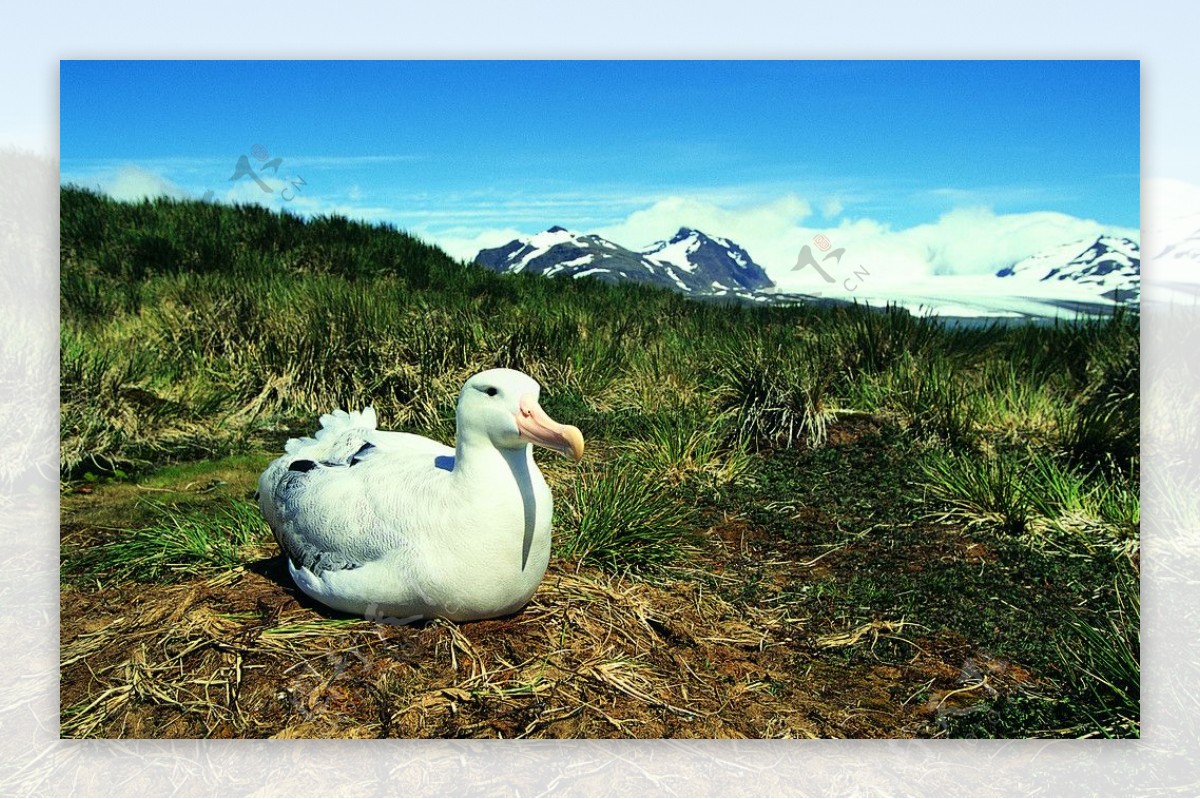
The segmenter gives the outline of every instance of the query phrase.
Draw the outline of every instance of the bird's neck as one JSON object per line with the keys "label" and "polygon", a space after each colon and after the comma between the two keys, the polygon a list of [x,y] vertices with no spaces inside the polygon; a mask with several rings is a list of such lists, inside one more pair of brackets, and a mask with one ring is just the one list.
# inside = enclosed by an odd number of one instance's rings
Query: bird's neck
{"label": "bird's neck", "polygon": [[531,456],[531,446],[527,444],[517,449],[501,449],[494,446],[489,442],[482,444],[459,440],[456,445],[455,465],[453,471],[456,479],[464,481],[481,480],[491,482],[495,481],[498,474],[510,474],[520,482],[528,481],[533,464]]}

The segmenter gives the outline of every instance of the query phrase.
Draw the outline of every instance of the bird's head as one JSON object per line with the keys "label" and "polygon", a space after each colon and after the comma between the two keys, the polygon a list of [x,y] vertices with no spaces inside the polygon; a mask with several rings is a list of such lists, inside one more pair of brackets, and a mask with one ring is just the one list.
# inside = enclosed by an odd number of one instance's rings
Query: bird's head
{"label": "bird's head", "polygon": [[584,450],[584,440],[579,428],[561,424],[549,417],[539,404],[540,386],[534,379],[519,371],[508,369],[493,369],[476,374],[466,381],[460,393],[457,408],[458,435],[460,440],[475,441],[487,440],[498,449],[519,449],[528,444],[538,444],[580,461]]}

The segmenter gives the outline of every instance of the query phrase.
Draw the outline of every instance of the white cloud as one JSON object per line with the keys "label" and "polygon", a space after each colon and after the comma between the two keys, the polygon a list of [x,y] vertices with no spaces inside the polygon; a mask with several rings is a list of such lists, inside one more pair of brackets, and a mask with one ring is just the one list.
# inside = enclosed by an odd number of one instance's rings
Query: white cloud
{"label": "white cloud", "polygon": [[[1139,230],[1113,226],[1056,212],[1033,212],[997,215],[989,208],[959,208],[942,215],[935,223],[920,225],[894,233],[885,233],[867,243],[877,252],[880,265],[886,267],[890,260],[887,250],[892,247],[905,253],[906,260],[915,254],[924,262],[926,275],[972,275],[987,274],[1037,252],[1057,245],[1105,234],[1117,235],[1139,240]],[[848,253],[853,241],[846,243]],[[904,279],[907,275],[901,274],[896,278]]]}
{"label": "white cloud", "polygon": [[[1033,212],[1014,214],[996,214],[988,208],[960,208],[944,214],[935,222],[895,231],[873,220],[845,221],[835,229],[805,231],[809,239],[819,233],[826,234],[834,248],[846,248],[839,266],[846,269],[865,268],[878,283],[903,283],[931,276],[956,276],[987,275],[1037,252],[1057,245],[1108,234],[1140,240],[1139,230],[1108,225],[1055,212]],[[811,270],[780,269],[778,263],[763,263],[777,283],[800,290],[811,288],[815,273]]]}
{"label": "white cloud", "polygon": [[[724,206],[691,197],[670,196],[634,212],[615,224],[579,232],[596,233],[633,250],[673,235],[681,226],[694,227],[712,235],[729,238],[743,246],[777,283],[800,290],[811,289],[815,271],[794,269],[801,249],[807,243],[818,256],[813,237],[823,233],[834,248],[846,249],[835,269],[867,268],[874,281],[897,283],[936,275],[986,275],[1045,248],[1103,234],[1121,235],[1140,241],[1140,231],[1048,211],[1001,215],[982,207],[960,207],[941,216],[938,221],[898,230],[872,218],[841,218],[836,225],[821,225],[813,216],[813,206],[806,200],[791,194],[753,206]],[[458,258],[470,259],[483,247],[494,247],[535,231],[507,227],[482,230],[464,225],[452,231],[424,235]],[[843,212],[838,199],[824,201],[824,218]]]}
{"label": "white cloud", "polygon": [[181,198],[189,195],[184,189],[159,173],[131,164],[94,173],[90,176],[73,179],[69,181],[85,187],[96,188],[117,200],[132,201],[163,196]]}
{"label": "white cloud", "polygon": [[472,261],[480,250],[501,246],[515,239],[530,235],[531,234],[510,227],[485,230],[479,233],[463,228],[455,228],[432,234],[425,230],[416,227],[411,232],[415,235],[440,247],[453,257],[465,261]]}
{"label": "white cloud", "polygon": [[693,227],[710,235],[728,238],[740,244],[765,268],[769,262],[792,263],[801,244],[800,222],[812,215],[812,207],[808,202],[794,195],[786,195],[776,200],[759,205],[728,208],[698,199],[674,196],[663,199],[646,208],[633,212],[623,222],[593,231],[619,244],[636,250],[662,239],[668,239],[681,227]]}

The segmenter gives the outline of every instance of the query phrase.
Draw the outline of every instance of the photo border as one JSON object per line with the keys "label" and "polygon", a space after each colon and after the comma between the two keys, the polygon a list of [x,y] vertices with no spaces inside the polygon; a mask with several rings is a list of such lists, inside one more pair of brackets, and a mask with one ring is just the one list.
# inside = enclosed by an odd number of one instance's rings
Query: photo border
{"label": "photo border", "polygon": [[[1155,299],[1153,263],[1143,287],[1143,739],[1136,741],[411,741],[58,741],[58,490],[44,470],[6,487],[0,578],[0,657],[10,682],[0,692],[0,793],[19,795],[675,795],[913,794],[920,795],[1112,795],[1189,794],[1200,790],[1197,739],[1200,618],[1197,584],[1200,525],[1180,495],[1197,493],[1200,464],[1189,435],[1200,395],[1200,347],[1188,346],[1200,321],[1195,302]],[[377,7],[332,19],[326,6],[308,1],[176,10],[184,19],[162,17],[148,2],[114,6],[106,18],[82,2],[57,12],[25,6],[10,21],[19,41],[3,63],[6,83],[18,87],[12,118],[0,125],[0,147],[10,143],[50,158],[57,157],[57,63],[59,58],[136,57],[804,58],[1049,57],[1143,59],[1143,195],[1154,178],[1176,178],[1200,184],[1200,166],[1188,150],[1195,132],[1186,77],[1198,74],[1192,24],[1143,6],[1138,17],[1112,2],[1074,16],[1040,3],[1018,2],[987,10],[942,3],[812,9],[745,2],[716,17],[697,4],[630,4],[565,8],[533,3],[520,8],[470,2],[451,8]],[[57,432],[57,189],[38,175],[0,175],[0,187],[27,195],[36,215],[0,244],[5,286],[36,284],[18,299],[27,312],[4,322],[8,339],[25,342],[42,379],[27,392],[30,438],[5,446],[6,457]],[[3,375],[19,382],[31,369],[8,358]],[[1143,212],[1144,240],[1150,215],[1174,212],[1148,203]]]}

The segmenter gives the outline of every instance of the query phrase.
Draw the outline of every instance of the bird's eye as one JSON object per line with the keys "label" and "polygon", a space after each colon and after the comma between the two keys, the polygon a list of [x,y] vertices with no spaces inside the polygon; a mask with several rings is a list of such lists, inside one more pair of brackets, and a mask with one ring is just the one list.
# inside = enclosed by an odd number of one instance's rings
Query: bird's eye
{"label": "bird's eye", "polygon": [[488,396],[496,396],[498,393],[498,389],[495,387],[489,387],[485,390]]}

